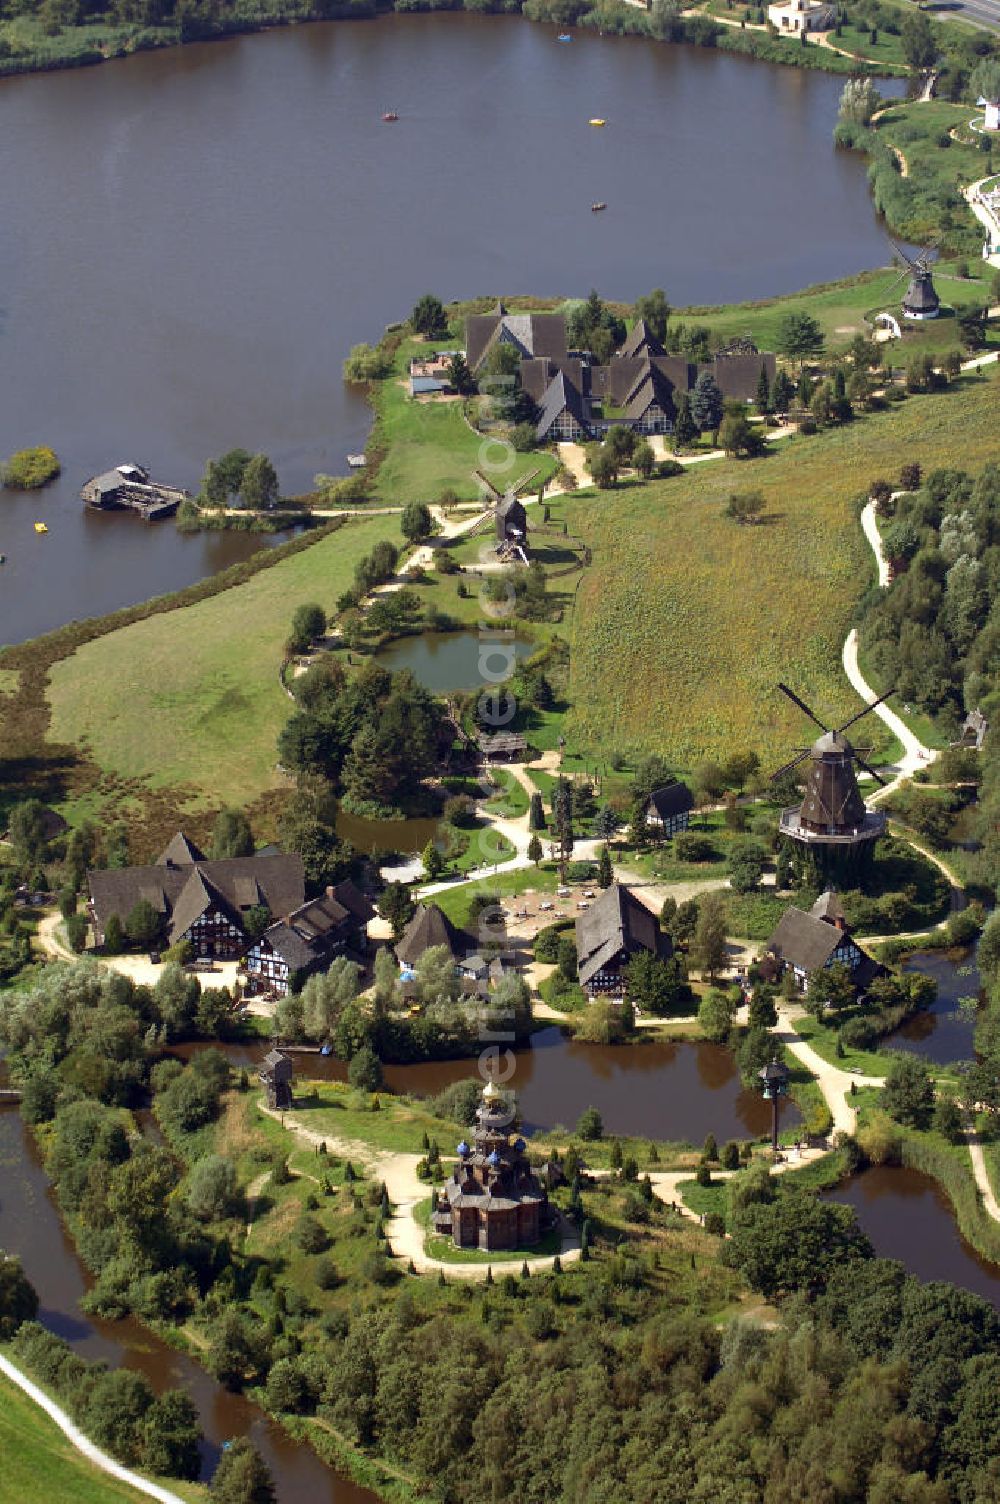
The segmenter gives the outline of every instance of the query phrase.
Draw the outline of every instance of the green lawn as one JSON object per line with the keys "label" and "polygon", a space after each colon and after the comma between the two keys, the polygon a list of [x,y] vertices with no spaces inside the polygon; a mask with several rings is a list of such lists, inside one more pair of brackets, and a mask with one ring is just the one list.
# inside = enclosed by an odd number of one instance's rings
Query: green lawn
{"label": "green lawn", "polygon": [[453,341],[439,341],[434,344],[411,340],[400,345],[394,375],[376,384],[374,400],[377,418],[370,446],[387,452],[377,474],[375,496],[383,502],[436,501],[450,488],[461,499],[477,499],[480,493],[473,473],[480,468],[500,491],[533,470],[540,470],[534,489],[554,474],[559,465],[554,455],[545,451],[512,455],[507,469],[486,469],[483,463],[495,463],[502,453],[495,445],[484,451],[484,438],[467,423],[461,400],[414,399],[409,396],[407,375],[409,359],[416,354],[428,355],[434,349],[452,347]]}
{"label": "green lawn", "polygon": [[[820,323],[830,351],[848,346],[856,333],[866,332],[864,317],[869,311],[898,305],[907,284],[900,281],[899,269],[889,267],[831,284],[823,284],[784,296],[754,302],[677,310],[676,319],[687,324],[707,327],[727,339],[749,333],[763,350],[774,350],[782,317],[791,312],[807,312]],[[949,317],[906,330],[903,342],[889,345],[884,358],[900,365],[924,349],[951,349],[959,344],[954,318]],[[942,262],[938,291],[944,305],[955,308],[984,303],[990,295],[990,272],[979,276],[980,267],[972,260],[968,280],[953,277],[954,262]]]}
{"label": "green lawn", "polygon": [[382,538],[401,542],[397,517],[377,517],[354,522],[238,586],[186,608],[150,617],[92,641],[52,666],[49,698],[52,710],[51,739],[63,742],[84,742],[102,771],[148,780],[150,787],[189,787],[192,805],[244,804],[281,781],[275,767],[275,740],[292,707],[278,679],[278,670],[292,614],[297,604],[316,600],[329,612],[352,578],[355,562]]}
{"label": "green lawn", "polygon": [[510,819],[519,818],[528,812],[528,795],[522,785],[511,773],[501,769],[493,769],[493,777],[498,785],[497,791],[487,802],[487,807],[494,815]]}
{"label": "green lawn", "polygon": [[[955,464],[973,471],[995,454],[998,384],[969,378],[939,395],[910,398],[898,407],[811,438],[794,438],[762,461],[722,461],[683,476],[568,502],[571,525],[592,546],[593,562],[578,587],[571,631],[570,710],[564,722],[570,750],[594,759],[656,751],[683,770],[743,747],[756,749],[766,767],[779,765],[805,737],[809,724],[776,690],[779,679],[791,684],[827,721],[845,720],[859,708],[841,668],[841,649],[858,600],[872,581],[873,563],[853,502],[877,474],[896,475],[903,463],[918,456],[925,469]],[[721,515],[730,493],[752,487],[763,490],[772,521],[743,529]]]}
{"label": "green lawn", "polygon": [[531,889],[540,894],[553,892],[557,884],[557,872],[551,864],[544,863],[538,868],[532,867],[519,869],[464,884],[451,890],[445,890],[435,895],[433,901],[451,920],[460,925],[465,924],[473,896],[484,893],[505,898],[522,894]]}
{"label": "green lawn", "polygon": [[[146,1496],[117,1481],[85,1460],[37,1405],[4,1377],[0,1377],[0,1457],[4,1458],[0,1472],[0,1504],[27,1504],[44,1499],[58,1499],[61,1504],[134,1504]],[[208,1494],[204,1487],[164,1479],[165,1485],[188,1500],[207,1500]]]}
{"label": "green lawn", "polygon": [[[408,1098],[396,1098],[385,1092],[378,1094],[379,1110],[371,1110],[371,1098],[338,1082],[310,1082],[296,1090],[293,1116],[302,1126],[320,1134],[328,1133],[331,1138],[363,1140],[373,1148],[418,1153],[422,1153],[422,1138],[425,1130],[431,1138],[436,1137],[445,1150],[455,1135],[456,1125],[436,1117],[424,1107]],[[469,1076],[475,1075],[475,1061],[469,1060]]]}

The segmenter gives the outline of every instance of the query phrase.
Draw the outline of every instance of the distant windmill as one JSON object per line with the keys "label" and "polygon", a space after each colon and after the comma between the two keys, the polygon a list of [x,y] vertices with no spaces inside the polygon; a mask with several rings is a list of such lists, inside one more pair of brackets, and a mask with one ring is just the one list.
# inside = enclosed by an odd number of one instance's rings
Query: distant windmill
{"label": "distant windmill", "polygon": [[894,242],[890,242],[905,264],[905,268],[889,292],[892,292],[900,280],[908,279],[908,286],[902,300],[903,317],[914,320],[928,320],[938,316],[940,309],[940,300],[934,286],[928,261],[935,247],[931,246],[914,257],[910,255]]}
{"label": "distant windmill", "polygon": [[802,804],[782,811],[779,826],[781,836],[789,839],[826,880],[855,876],[870,863],[876,841],[886,831],[886,816],[881,812],[867,810],[859,791],[854,770],[855,763],[882,785],[886,782],[842,733],[871,712],[888,697],[883,694],[837,729],[827,728],[798,695],[782,682],[777,686],[823,733],[811,746],[798,750],[798,755],[773,774],[773,782],[811,758]]}

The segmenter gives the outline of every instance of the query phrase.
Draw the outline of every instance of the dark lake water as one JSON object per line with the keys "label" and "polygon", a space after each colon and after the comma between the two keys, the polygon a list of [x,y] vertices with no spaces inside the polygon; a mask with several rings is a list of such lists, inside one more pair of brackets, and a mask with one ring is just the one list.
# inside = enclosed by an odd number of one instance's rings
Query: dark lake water
{"label": "dark lake water", "polygon": [[932,1007],[909,1020],[895,1033],[885,1039],[885,1047],[914,1053],[934,1063],[943,1064],[972,1058],[975,1015],[973,1009],[959,1006],[960,999],[980,996],[981,982],[975,964],[975,950],[915,952],[903,964],[903,971],[918,971],[933,978],[938,986],[937,997]]}
{"label": "dark lake water", "polygon": [[434,632],[400,638],[389,643],[377,656],[376,661],[380,667],[394,672],[409,669],[418,681],[435,694],[484,687],[484,670],[496,679],[510,671],[510,650],[517,659],[531,655],[535,644],[527,638],[515,637],[500,650],[481,638],[477,632],[471,630],[458,632]]}
{"label": "dark lake water", "polygon": [[[843,79],[698,50],[586,35],[559,47],[553,29],[510,18],[438,15],[316,25],[154,54],[78,71],[0,83],[0,154],[6,211],[0,218],[0,457],[23,445],[50,443],[64,460],[61,480],[35,497],[0,496],[0,644],[175,588],[243,556],[259,539],[177,538],[170,523],[147,527],[130,517],[85,518],[76,493],[88,475],[126,459],[146,464],[159,479],[194,488],[208,458],[236,445],[270,453],[288,495],[308,486],[316,472],[344,472],[346,453],[364,446],[369,420],[365,403],[341,383],[341,363],[352,343],[373,339],[429,288],[446,298],[482,293],[635,296],[660,284],[676,304],[762,297],[888,261],[860,159],[834,150],[830,138]],[[388,106],[401,114],[396,126],[380,121]],[[595,198],[609,202],[605,216],[589,212]],[[608,118],[603,132],[587,127],[592,115]]]}
{"label": "dark lake water", "polygon": [[901,1260],[911,1272],[925,1280],[945,1280],[970,1290],[1000,1307],[1000,1269],[981,1258],[960,1234],[949,1200],[933,1179],[917,1170],[876,1166],[830,1194],[827,1198],[852,1206],[879,1256]]}

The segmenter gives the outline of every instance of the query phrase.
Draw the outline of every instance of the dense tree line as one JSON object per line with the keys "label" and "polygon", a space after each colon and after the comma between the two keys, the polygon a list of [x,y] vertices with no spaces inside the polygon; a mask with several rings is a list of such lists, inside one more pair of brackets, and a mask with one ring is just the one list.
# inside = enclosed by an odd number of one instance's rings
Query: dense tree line
{"label": "dense tree line", "polygon": [[297,709],[279,735],[278,752],[283,766],[298,776],[318,776],[332,792],[342,795],[356,812],[411,808],[422,792],[421,783],[438,766],[438,739],[444,714],[431,695],[407,671],[394,675],[370,662],[350,676],[339,663],[324,660],[296,680]]}
{"label": "dense tree line", "polygon": [[[956,736],[965,712],[980,708],[995,727],[1000,708],[1000,464],[989,463],[977,477],[957,469],[940,469],[928,475],[920,487],[880,502],[885,551],[894,564],[894,580],[886,592],[873,592],[863,606],[861,636],[882,683],[893,685],[898,696],[928,712],[949,735]],[[995,728],[971,772],[981,786],[974,831],[981,843],[980,867],[983,880],[994,889],[1000,877],[1000,761]]]}
{"label": "dense tree line", "polygon": [[363,1002],[359,998],[359,967],[343,958],[335,960],[326,974],[311,976],[300,991],[281,1000],[276,1010],[275,1026],[282,1038],[330,1044],[337,1058],[350,1061],[367,1050],[379,1061],[405,1062],[472,1055],[481,1047],[481,1040],[495,1030],[525,1038],[531,1024],[530,993],[524,980],[512,972],[502,979],[486,1000],[463,996],[451,953],[444,947],[431,947],[418,959],[410,994],[420,1006],[419,1014],[403,1016],[398,968],[390,952],[383,948],[376,957],[373,995]]}

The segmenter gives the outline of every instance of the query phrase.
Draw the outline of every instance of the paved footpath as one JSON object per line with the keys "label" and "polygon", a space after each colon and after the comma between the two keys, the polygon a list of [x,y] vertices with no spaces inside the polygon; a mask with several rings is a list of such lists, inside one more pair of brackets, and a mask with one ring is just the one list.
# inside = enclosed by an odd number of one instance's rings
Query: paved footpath
{"label": "paved footpath", "polygon": [[89,1461],[101,1470],[137,1491],[164,1504],[186,1504],[179,1495],[125,1467],[95,1445],[78,1428],[67,1413],[4,1356],[0,1354],[0,1371],[19,1388],[51,1418],[75,1448]]}

